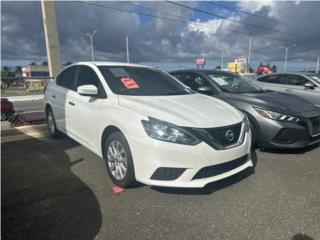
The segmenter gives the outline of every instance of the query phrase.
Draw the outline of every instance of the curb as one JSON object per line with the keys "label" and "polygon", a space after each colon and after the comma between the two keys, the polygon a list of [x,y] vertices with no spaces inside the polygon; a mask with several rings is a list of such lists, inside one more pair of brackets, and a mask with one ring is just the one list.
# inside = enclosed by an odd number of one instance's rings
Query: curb
{"label": "curb", "polygon": [[6,98],[11,102],[18,102],[27,101],[42,100],[44,99],[44,95],[42,94],[40,95],[30,95],[18,96],[4,97]]}

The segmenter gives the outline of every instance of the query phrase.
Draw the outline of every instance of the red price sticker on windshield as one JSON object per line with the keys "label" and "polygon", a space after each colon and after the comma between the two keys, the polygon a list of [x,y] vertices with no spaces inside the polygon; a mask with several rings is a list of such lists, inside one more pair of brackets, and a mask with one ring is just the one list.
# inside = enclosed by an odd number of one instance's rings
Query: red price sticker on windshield
{"label": "red price sticker on windshield", "polygon": [[125,77],[121,78],[121,81],[126,88],[129,89],[135,89],[139,88],[139,86],[132,78],[128,77]]}

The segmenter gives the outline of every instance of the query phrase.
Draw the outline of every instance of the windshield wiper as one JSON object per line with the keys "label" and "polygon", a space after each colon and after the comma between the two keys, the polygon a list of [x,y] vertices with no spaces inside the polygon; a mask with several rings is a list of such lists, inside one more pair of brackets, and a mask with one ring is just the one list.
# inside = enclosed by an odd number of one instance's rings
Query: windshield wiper
{"label": "windshield wiper", "polygon": [[187,94],[187,92],[168,92],[164,93],[164,95],[180,95]]}

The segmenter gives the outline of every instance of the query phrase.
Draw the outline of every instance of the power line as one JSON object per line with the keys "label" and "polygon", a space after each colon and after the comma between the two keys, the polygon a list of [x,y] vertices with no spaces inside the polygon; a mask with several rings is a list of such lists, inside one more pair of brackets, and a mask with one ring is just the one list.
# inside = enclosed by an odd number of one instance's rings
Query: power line
{"label": "power line", "polygon": [[[151,14],[138,12],[138,11],[123,9],[118,8],[99,4],[91,2],[77,1],[73,1],[75,2],[93,6],[104,8],[121,12],[124,12],[133,14],[137,14],[141,16],[144,16],[151,17],[168,21],[176,22],[180,22],[189,24],[190,23],[199,25],[204,27],[210,29],[214,28],[220,30],[228,30],[228,31],[251,36],[255,34],[236,30],[225,29],[220,27],[214,27],[210,25],[197,22],[193,22],[185,19],[183,20],[178,16],[180,19],[177,19],[160,16],[155,15]],[[290,40],[265,36],[260,35],[255,37],[265,38],[278,41],[287,42],[292,42],[294,41]]]}
{"label": "power line", "polygon": [[134,4],[132,3],[124,2],[126,3],[122,2],[121,3],[128,5],[134,6],[134,7],[142,9],[147,10],[154,12],[165,14],[167,15],[176,17],[182,20],[186,21],[186,19],[185,18],[169,12],[161,11],[157,9],[155,9],[148,7],[143,6]]}
{"label": "power line", "polygon": [[282,31],[269,28],[245,22],[240,21],[223,16],[212,13],[201,9],[199,9],[185,5],[180,3],[170,1],[166,1],[171,4],[172,4],[188,9],[198,12],[216,17],[227,20],[228,21],[234,22],[256,28],[263,29],[270,31],[277,32],[284,34],[293,36],[298,37],[305,37],[318,38],[318,37],[303,35],[299,35],[292,33]]}
{"label": "power line", "polygon": [[290,27],[297,28],[299,28],[306,31],[310,31],[318,34],[320,33],[313,30],[309,29],[305,27],[304,27],[289,23],[275,19],[270,18],[263,16],[251,13],[241,10],[227,6],[224,5],[219,3],[213,2],[209,2],[205,1],[205,3],[213,5],[227,9],[238,12],[244,14],[252,16],[263,19],[270,21],[276,22],[281,24],[286,25]]}

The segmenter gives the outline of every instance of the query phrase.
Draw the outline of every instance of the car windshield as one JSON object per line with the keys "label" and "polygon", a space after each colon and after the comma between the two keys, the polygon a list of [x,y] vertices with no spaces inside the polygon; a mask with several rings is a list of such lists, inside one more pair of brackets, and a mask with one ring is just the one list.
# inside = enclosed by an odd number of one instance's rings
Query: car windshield
{"label": "car windshield", "polygon": [[100,70],[107,82],[111,90],[115,93],[121,95],[151,96],[178,95],[184,95],[193,93],[193,90],[188,89],[168,74],[156,69],[154,69],[143,67],[119,66],[99,66]]}
{"label": "car windshield", "polygon": [[233,74],[225,73],[208,73],[209,78],[217,84],[221,89],[223,91],[231,93],[260,93],[265,91],[264,89],[257,84],[253,82],[253,81],[241,76]]}
{"label": "car windshield", "polygon": [[312,79],[315,80],[319,85],[320,83],[320,75],[316,74],[312,75],[314,74],[309,74],[311,75],[307,75]]}

